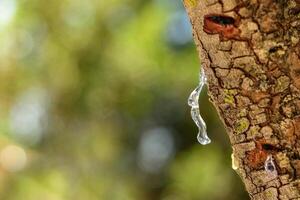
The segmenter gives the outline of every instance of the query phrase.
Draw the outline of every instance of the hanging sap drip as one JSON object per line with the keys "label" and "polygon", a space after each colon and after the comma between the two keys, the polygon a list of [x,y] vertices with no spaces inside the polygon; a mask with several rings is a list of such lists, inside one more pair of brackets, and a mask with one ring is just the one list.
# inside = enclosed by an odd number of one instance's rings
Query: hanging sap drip
{"label": "hanging sap drip", "polygon": [[193,120],[197,126],[199,130],[197,138],[200,144],[205,145],[210,143],[212,141],[208,138],[207,133],[207,131],[206,124],[200,114],[199,103],[199,97],[203,87],[206,82],[206,77],[203,69],[202,67],[199,76],[199,84],[196,88],[190,95],[188,100],[188,104],[191,108],[191,115]]}

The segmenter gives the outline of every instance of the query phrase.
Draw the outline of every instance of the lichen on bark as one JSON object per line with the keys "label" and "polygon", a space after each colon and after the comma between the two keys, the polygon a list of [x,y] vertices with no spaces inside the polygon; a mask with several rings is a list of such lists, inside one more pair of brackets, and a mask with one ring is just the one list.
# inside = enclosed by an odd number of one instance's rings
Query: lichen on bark
{"label": "lichen on bark", "polygon": [[[207,77],[208,91],[212,102],[216,108],[227,130],[232,146],[235,169],[242,179],[251,198],[258,200],[279,199],[283,200],[292,199],[300,199],[300,67],[300,0],[183,0],[193,27],[194,39],[198,49],[201,62]],[[264,168],[264,161],[271,156],[276,170],[276,176],[271,176]]]}

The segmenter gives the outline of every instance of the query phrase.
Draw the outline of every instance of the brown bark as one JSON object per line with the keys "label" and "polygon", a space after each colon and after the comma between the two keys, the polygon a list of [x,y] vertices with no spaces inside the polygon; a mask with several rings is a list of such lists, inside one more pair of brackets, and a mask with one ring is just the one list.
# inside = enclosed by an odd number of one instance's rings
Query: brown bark
{"label": "brown bark", "polygon": [[[258,200],[279,199],[283,200],[292,199],[300,199],[300,81],[300,0],[183,0],[193,26],[194,37],[203,67],[207,76],[210,97],[224,123],[232,144],[235,169],[242,179],[251,198]],[[274,160],[275,167],[273,174],[265,170],[264,165],[266,159],[271,156]]]}

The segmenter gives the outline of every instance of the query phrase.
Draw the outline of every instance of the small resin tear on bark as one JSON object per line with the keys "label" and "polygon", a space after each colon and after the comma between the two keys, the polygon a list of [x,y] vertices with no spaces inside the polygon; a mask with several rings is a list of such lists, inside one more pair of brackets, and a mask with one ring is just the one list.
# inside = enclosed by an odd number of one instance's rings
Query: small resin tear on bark
{"label": "small resin tear on bark", "polygon": [[238,165],[238,164],[233,153],[231,154],[232,164],[232,168],[233,170],[237,170],[239,168]]}
{"label": "small resin tear on bark", "polygon": [[197,138],[199,143],[203,145],[209,144],[212,141],[208,138],[207,133],[207,129],[205,121],[203,119],[200,114],[199,101],[199,97],[203,87],[206,82],[206,77],[203,69],[202,67],[199,76],[199,84],[196,88],[190,95],[188,99],[188,104],[191,108],[191,115],[193,120],[197,126],[199,130]]}
{"label": "small resin tear on bark", "polygon": [[267,171],[268,176],[273,177],[271,178],[276,178],[278,175],[274,161],[273,157],[272,155],[268,155],[268,156],[265,162],[264,166],[266,173]]}

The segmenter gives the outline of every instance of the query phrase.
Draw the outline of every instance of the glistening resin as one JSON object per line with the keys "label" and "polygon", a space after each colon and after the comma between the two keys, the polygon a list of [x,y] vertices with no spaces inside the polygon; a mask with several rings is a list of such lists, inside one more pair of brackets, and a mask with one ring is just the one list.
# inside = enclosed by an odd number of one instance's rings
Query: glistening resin
{"label": "glistening resin", "polygon": [[205,145],[210,143],[212,141],[208,138],[207,133],[207,129],[206,124],[200,114],[199,101],[199,97],[203,87],[206,82],[206,78],[203,67],[201,68],[199,76],[199,84],[196,88],[190,95],[188,100],[188,104],[191,108],[191,115],[193,120],[197,126],[199,130],[197,138],[200,144]]}

